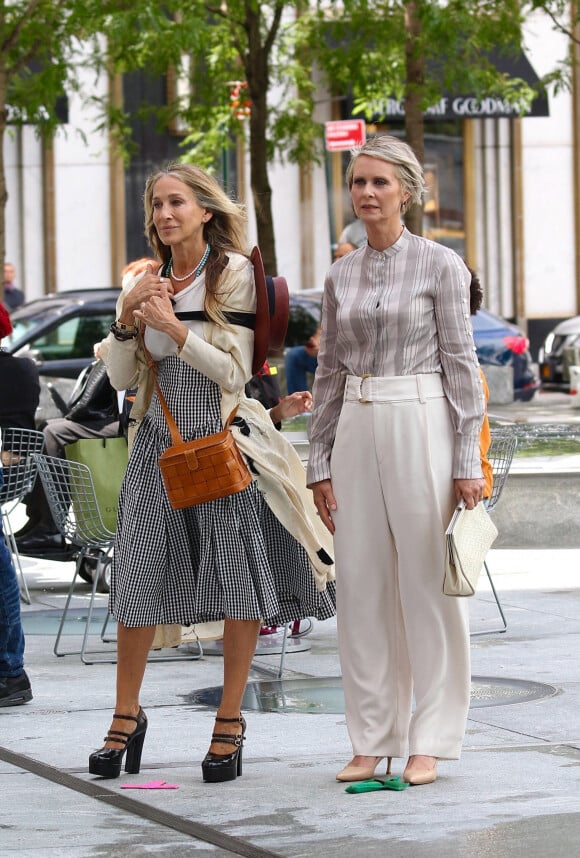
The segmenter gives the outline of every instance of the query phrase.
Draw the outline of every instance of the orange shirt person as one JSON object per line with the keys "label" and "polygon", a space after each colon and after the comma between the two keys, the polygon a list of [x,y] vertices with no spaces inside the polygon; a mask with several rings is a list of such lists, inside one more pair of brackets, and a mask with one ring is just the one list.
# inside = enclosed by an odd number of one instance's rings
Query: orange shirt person
{"label": "orange shirt person", "polygon": [[[480,433],[480,448],[481,464],[484,480],[483,498],[488,500],[491,496],[493,485],[493,468],[487,457],[488,452],[491,444],[491,433],[488,416],[486,409]],[[486,404],[489,402],[489,390],[485,376],[480,367],[481,378]]]}
{"label": "orange shirt person", "polygon": [[[480,451],[482,471],[485,483],[483,493],[483,498],[488,500],[491,496],[493,485],[493,468],[487,457],[488,452],[491,444],[491,433],[487,411],[487,404],[489,400],[489,390],[485,376],[480,366],[480,372],[482,384],[486,405],[486,410],[480,432]],[[470,314],[475,315],[482,305],[483,295],[483,291],[477,274],[468,266],[472,278],[470,285]]]}

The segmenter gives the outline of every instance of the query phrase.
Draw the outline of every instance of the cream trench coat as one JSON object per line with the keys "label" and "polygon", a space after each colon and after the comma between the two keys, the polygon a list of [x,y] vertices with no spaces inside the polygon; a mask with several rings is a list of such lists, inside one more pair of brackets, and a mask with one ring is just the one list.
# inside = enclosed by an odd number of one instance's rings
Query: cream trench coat
{"label": "cream trench coat", "polygon": [[[317,589],[323,592],[327,582],[334,580],[334,566],[324,562],[322,557],[333,557],[332,537],[317,517],[311,491],[306,487],[305,469],[295,449],[274,426],[265,408],[258,401],[245,397],[244,386],[251,376],[253,349],[253,331],[240,326],[221,327],[211,322],[203,322],[203,339],[190,331],[179,357],[217,383],[221,389],[221,413],[223,424],[237,404],[237,415],[245,421],[250,430],[249,436],[241,433],[237,426],[232,427],[236,442],[243,453],[254,461],[259,476],[254,476],[268,506],[283,525],[306,550],[314,573]],[[130,415],[137,425],[149,408],[154,386],[153,375],[147,364],[139,338],[118,342],[111,333],[102,343],[101,357],[106,365],[112,386],[117,390],[139,388]],[[252,268],[248,258],[231,252],[222,280],[225,297],[225,310],[232,312],[255,312],[256,302]],[[125,294],[139,282],[142,273],[125,285],[117,304],[117,313],[120,314]]]}

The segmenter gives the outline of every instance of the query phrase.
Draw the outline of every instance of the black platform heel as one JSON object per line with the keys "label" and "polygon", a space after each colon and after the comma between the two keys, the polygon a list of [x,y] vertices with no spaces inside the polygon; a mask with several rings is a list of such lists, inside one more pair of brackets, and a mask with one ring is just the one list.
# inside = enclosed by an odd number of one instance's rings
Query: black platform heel
{"label": "black platform heel", "polygon": [[143,746],[148,724],[145,713],[141,707],[137,717],[115,713],[114,718],[127,720],[136,722],[137,726],[131,734],[121,731],[109,730],[104,742],[111,741],[123,744],[123,748],[108,748],[104,747],[91,754],[89,758],[89,773],[105,778],[116,778],[120,775],[123,758],[126,752],[125,772],[132,774],[139,774]]}
{"label": "black platform heel", "polygon": [[205,782],[215,783],[233,780],[242,775],[242,757],[243,747],[246,731],[246,721],[241,715],[237,718],[226,718],[216,717],[216,722],[223,723],[239,723],[242,731],[234,735],[217,733],[212,733],[212,741],[220,742],[234,745],[236,750],[229,754],[217,754],[208,752],[202,763],[202,774]]}

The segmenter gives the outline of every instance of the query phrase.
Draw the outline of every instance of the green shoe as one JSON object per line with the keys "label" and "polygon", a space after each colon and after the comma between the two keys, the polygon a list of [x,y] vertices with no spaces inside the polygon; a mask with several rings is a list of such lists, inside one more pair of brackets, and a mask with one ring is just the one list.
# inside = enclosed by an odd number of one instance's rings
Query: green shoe
{"label": "green shoe", "polygon": [[351,794],[384,790],[391,790],[400,791],[407,788],[409,784],[401,779],[398,775],[397,777],[376,777],[372,779],[351,784],[344,790]]}

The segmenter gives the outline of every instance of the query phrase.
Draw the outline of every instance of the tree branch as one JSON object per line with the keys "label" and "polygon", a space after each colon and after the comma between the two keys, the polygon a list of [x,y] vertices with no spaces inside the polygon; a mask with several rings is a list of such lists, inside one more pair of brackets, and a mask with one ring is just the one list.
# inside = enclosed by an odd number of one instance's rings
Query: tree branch
{"label": "tree branch", "polygon": [[580,44],[580,39],[575,34],[574,30],[568,28],[560,21],[555,13],[550,9],[544,6],[543,10],[547,16],[551,19],[557,31],[567,36],[574,43]]}
{"label": "tree branch", "polygon": [[[18,42],[23,29],[26,26],[36,10],[41,4],[42,0],[29,0],[27,7],[20,14],[12,31],[0,47],[0,52],[4,54],[13,49]],[[65,5],[66,0],[54,0],[53,7],[58,8]]]}
{"label": "tree branch", "polygon": [[283,11],[286,4],[283,0],[277,0],[275,7],[272,24],[267,34],[264,44],[264,49],[268,55],[272,48],[275,39],[278,32]]}

